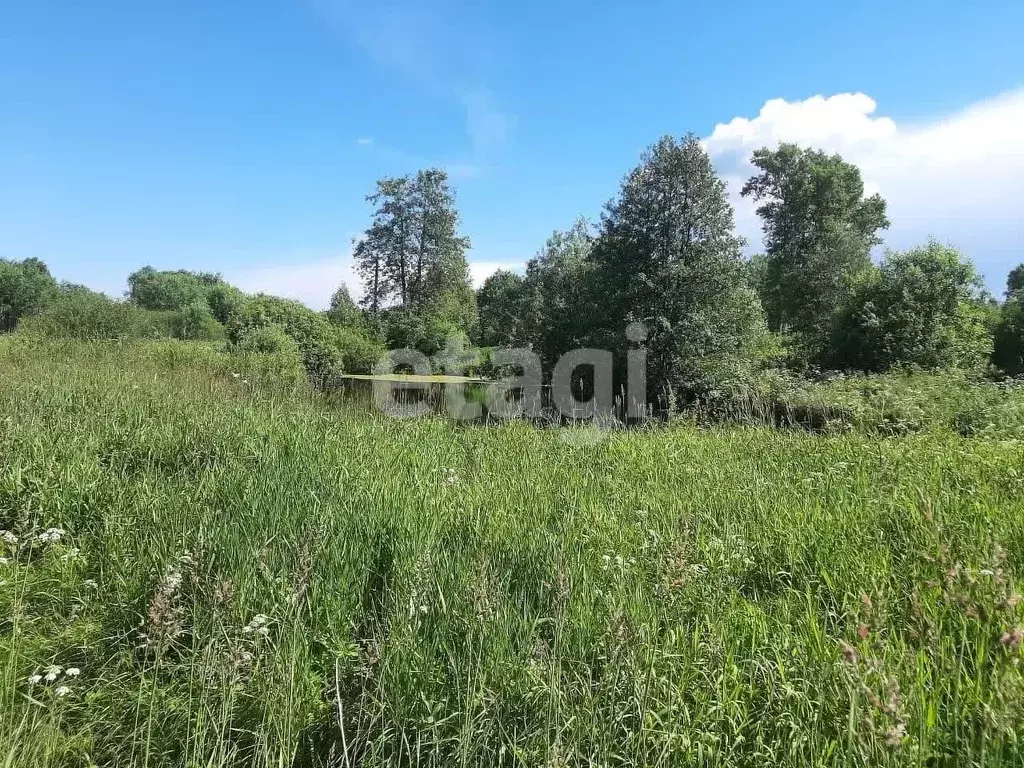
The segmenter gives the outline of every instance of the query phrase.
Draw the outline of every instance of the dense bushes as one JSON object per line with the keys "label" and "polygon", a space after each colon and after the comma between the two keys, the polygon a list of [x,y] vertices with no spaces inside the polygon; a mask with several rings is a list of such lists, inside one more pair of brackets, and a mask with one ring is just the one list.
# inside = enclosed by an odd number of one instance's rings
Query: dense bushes
{"label": "dense bushes", "polygon": [[[252,349],[281,343],[279,337],[282,332],[293,341],[297,347],[304,367],[312,379],[323,382],[343,372],[368,372],[383,350],[359,330],[333,325],[324,314],[315,312],[299,302],[266,295],[258,295],[247,300],[229,320],[227,330],[228,340],[242,348],[248,343]],[[247,341],[248,337],[256,331],[262,332],[257,340]],[[273,331],[264,330],[273,325]]]}
{"label": "dense bushes", "polygon": [[0,331],[6,332],[14,329],[20,318],[39,312],[49,303],[57,292],[58,286],[45,264],[38,259],[30,258],[20,262],[0,259]]}
{"label": "dense bushes", "polygon": [[84,340],[115,340],[151,338],[166,335],[170,319],[167,313],[151,312],[124,301],[114,301],[103,294],[84,290],[76,289],[58,293],[43,312],[25,320],[22,325],[26,333],[61,338]]}
{"label": "dense bushes", "polygon": [[921,248],[887,254],[880,266],[866,275],[850,304],[839,316],[836,335],[832,345],[834,360],[838,367],[869,371],[884,371],[894,367],[911,365],[929,369],[977,369],[985,365],[992,350],[991,336],[981,307],[980,282],[973,266],[956,251],[933,241]]}

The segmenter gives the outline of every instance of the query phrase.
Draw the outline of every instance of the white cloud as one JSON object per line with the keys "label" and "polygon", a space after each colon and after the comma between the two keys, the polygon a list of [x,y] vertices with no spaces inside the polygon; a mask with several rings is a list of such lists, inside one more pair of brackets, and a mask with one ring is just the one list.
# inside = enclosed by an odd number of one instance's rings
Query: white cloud
{"label": "white cloud", "polygon": [[469,261],[469,267],[470,277],[473,287],[478,289],[489,276],[500,270],[521,272],[523,265],[521,262],[503,261]]}
{"label": "white cloud", "polygon": [[365,137],[361,137],[356,139],[357,145],[362,146],[370,146],[374,143],[372,138]]}
{"label": "white cloud", "polygon": [[[329,305],[330,297],[340,284],[345,283],[352,297],[357,300],[362,296],[361,284],[354,268],[354,262],[349,252],[342,255],[326,256],[297,256],[291,259],[247,269],[227,270],[224,278],[247,293],[265,293],[298,300],[315,309],[326,309]],[[512,271],[522,271],[522,262],[506,261],[469,261],[470,280],[474,288],[479,288],[487,277],[500,269]]]}
{"label": "white cloud", "polygon": [[774,98],[764,104],[756,118],[737,117],[717,126],[705,142],[709,152],[728,181],[737,211],[737,225],[754,248],[759,247],[761,233],[751,202],[737,197],[741,185],[753,171],[748,158],[755,149],[785,141],[838,153],[861,168],[868,193],[878,191],[886,198],[892,227],[884,235],[888,247],[903,248],[933,236],[963,249],[986,274],[991,288],[1000,289],[1008,269],[1024,257],[1024,89],[976,104],[956,113],[921,122],[899,121],[878,114],[875,101],[863,93],[816,96],[796,103]]}
{"label": "white cloud", "polygon": [[288,261],[236,271],[229,271],[224,277],[247,293],[264,293],[296,299],[315,309],[326,309],[329,305],[330,297],[341,283],[346,283],[354,300],[361,296],[360,282],[354,271],[354,263],[350,253],[339,255]]}

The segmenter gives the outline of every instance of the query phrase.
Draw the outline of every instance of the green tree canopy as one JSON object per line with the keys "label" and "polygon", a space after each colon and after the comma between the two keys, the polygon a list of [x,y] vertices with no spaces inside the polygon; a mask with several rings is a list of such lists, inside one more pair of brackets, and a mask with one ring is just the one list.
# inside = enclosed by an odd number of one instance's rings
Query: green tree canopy
{"label": "green tree canopy", "polygon": [[820,363],[827,355],[827,346],[836,312],[845,306],[860,276],[871,268],[870,250],[880,242],[877,232],[888,227],[885,201],[878,195],[864,197],[864,186],[859,169],[835,154],[801,148],[793,144],[781,144],[775,149],[764,148],[753,153],[752,164],[760,171],[744,185],[741,193],[761,203],[757,211],[763,222],[766,262],[761,280],[761,297],[771,330],[787,333],[791,340],[796,359]]}
{"label": "green tree canopy", "polygon": [[518,347],[526,341],[523,325],[528,316],[528,309],[525,303],[525,293],[526,285],[522,276],[508,270],[499,270],[486,278],[482,286],[477,292],[477,302],[479,317],[479,342],[484,347]]}
{"label": "green tree canopy", "polygon": [[55,298],[58,292],[58,286],[44,262],[34,258],[29,258],[22,261],[15,261],[0,259],[0,331],[12,331],[22,317],[39,313]]}
{"label": "green tree canopy", "polygon": [[350,327],[361,327],[363,323],[363,316],[362,312],[356,303],[351,297],[346,284],[341,284],[332,295],[329,308],[326,313],[329,320],[336,325]]}
{"label": "green tree canopy", "polygon": [[834,349],[838,365],[870,371],[883,371],[899,365],[912,365],[927,368],[976,367],[986,361],[991,351],[991,340],[982,309],[981,282],[972,264],[954,249],[932,241],[926,245],[903,252],[888,252],[879,267],[859,286],[837,326]]}
{"label": "green tree canopy", "polygon": [[[425,352],[434,345],[432,339],[440,333],[455,333],[465,337],[473,331],[476,321],[475,294],[470,284],[466,254],[470,240],[458,234],[459,217],[445,171],[427,168],[412,176],[380,179],[375,192],[366,198],[376,206],[371,224],[354,248],[356,268],[364,287],[363,306],[377,324],[384,323],[383,310],[394,305],[403,311],[387,315],[392,320],[410,315],[426,329],[421,342]],[[400,324],[407,329],[411,327],[406,317]]]}
{"label": "green tree canopy", "polygon": [[742,241],[734,232],[734,212],[728,201],[724,182],[718,177],[698,138],[689,135],[680,141],[666,135],[643,155],[641,163],[625,177],[618,197],[607,205],[599,238],[591,255],[595,268],[592,314],[601,320],[601,333],[593,337],[605,348],[625,350],[625,326],[632,321],[642,321],[648,328],[648,395],[657,398],[671,389],[688,396],[739,383],[747,376],[765,334],[763,315],[756,295],[748,286],[741,251]]}

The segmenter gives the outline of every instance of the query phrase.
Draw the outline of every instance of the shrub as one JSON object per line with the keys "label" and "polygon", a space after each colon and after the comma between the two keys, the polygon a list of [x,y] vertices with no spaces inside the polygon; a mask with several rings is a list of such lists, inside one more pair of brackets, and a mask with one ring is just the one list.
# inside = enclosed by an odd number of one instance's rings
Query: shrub
{"label": "shrub", "polygon": [[972,264],[955,250],[932,241],[923,247],[887,254],[881,265],[858,289],[855,297],[837,320],[832,363],[842,367],[878,372],[901,366],[916,366],[929,369],[957,368],[974,369],[986,363],[992,348],[980,291],[980,281]]}
{"label": "shrub", "polygon": [[229,340],[234,344],[240,344],[247,335],[258,329],[273,325],[277,326],[297,344],[303,364],[312,380],[323,382],[344,370],[344,355],[339,347],[338,328],[334,326],[321,314],[296,301],[261,294],[247,300],[238,312],[230,318],[227,331]]}
{"label": "shrub", "polygon": [[140,339],[157,337],[168,334],[160,326],[166,325],[167,315],[149,312],[127,302],[113,300],[103,294],[82,290],[59,292],[47,309],[23,323],[23,330],[27,333],[53,337],[86,340]]}
{"label": "shrub", "polygon": [[42,261],[32,258],[19,262],[0,259],[0,331],[10,331],[15,328],[20,318],[42,311],[57,294],[57,284]]}
{"label": "shrub", "polygon": [[225,333],[222,325],[215,319],[206,303],[196,302],[182,308],[174,313],[172,321],[173,334],[177,339],[210,341],[224,338]]}
{"label": "shrub", "polygon": [[1008,374],[1016,376],[1024,373],[1024,299],[1016,295],[1011,295],[1002,307],[999,321],[994,334],[993,364]]}
{"label": "shrub", "polygon": [[358,328],[336,326],[333,330],[334,343],[340,352],[344,371],[357,374],[367,374],[372,372],[375,365],[386,352],[385,346],[378,341],[371,338],[364,332]]}
{"label": "shrub", "polygon": [[206,301],[214,318],[219,322],[226,325],[232,316],[239,311],[245,302],[245,295],[238,289],[226,283],[220,283],[211,287],[206,295]]}
{"label": "shrub", "polygon": [[298,344],[280,325],[272,324],[253,328],[246,333],[231,351],[241,358],[243,370],[258,374],[262,378],[269,378],[293,384],[305,378],[305,371],[302,354]]}

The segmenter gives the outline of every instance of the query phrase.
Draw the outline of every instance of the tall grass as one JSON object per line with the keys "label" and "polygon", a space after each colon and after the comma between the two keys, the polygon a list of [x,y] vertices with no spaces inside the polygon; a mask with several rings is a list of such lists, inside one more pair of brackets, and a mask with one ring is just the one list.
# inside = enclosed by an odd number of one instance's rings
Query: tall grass
{"label": "tall grass", "polygon": [[10,532],[0,568],[0,763],[13,766],[162,765],[852,766],[1020,766],[1024,700],[1018,583],[1024,556],[1024,453],[1018,443],[940,429],[886,438],[857,431],[829,436],[761,428],[703,430],[681,427],[620,432],[599,443],[514,423],[485,429],[439,420],[398,421],[332,407],[294,382],[282,388],[237,369],[240,361],[202,344],[76,345],[29,344],[16,338],[0,343],[0,527]]}

